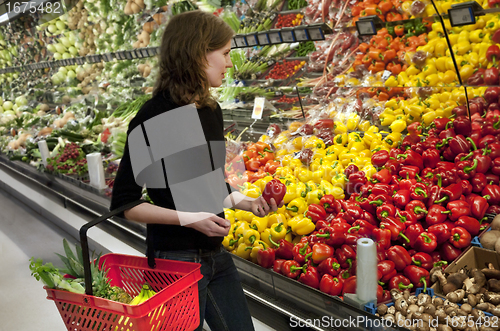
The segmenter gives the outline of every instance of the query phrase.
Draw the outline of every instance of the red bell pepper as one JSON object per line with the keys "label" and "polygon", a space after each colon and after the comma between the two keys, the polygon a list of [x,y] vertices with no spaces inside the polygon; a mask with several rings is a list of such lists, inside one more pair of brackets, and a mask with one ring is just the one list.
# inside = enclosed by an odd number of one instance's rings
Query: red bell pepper
{"label": "red bell pepper", "polygon": [[471,146],[469,142],[463,135],[457,134],[456,136],[449,141],[449,145],[450,149],[453,154],[453,157],[461,153],[469,153]]}
{"label": "red bell pepper", "polygon": [[272,197],[275,201],[278,206],[281,202],[286,193],[286,186],[277,179],[272,179],[272,180],[268,182],[265,186],[264,191],[262,192],[262,196],[268,203]]}
{"label": "red bell pepper", "polygon": [[417,223],[417,218],[415,214],[411,212],[405,211],[407,210],[401,210],[403,211],[398,210],[396,213],[396,217],[399,218],[400,222],[404,223],[405,227],[407,227],[409,226]]}
{"label": "red bell pepper", "polygon": [[498,175],[500,175],[500,157],[496,157],[498,158],[493,159],[490,170],[493,174]]}
{"label": "red bell pepper", "polygon": [[440,154],[438,150],[434,149],[427,149],[422,153],[423,163],[425,168],[435,168],[438,162],[440,162]]}
{"label": "red bell pepper", "polygon": [[490,169],[492,161],[490,157],[486,154],[490,151],[486,149],[482,149],[484,150],[479,150],[475,151],[474,156],[474,161],[477,161],[476,172],[478,173],[482,173],[486,174],[486,172]]}
{"label": "red bell pepper", "polygon": [[281,267],[281,271],[283,275],[289,278],[296,279],[299,275],[301,273],[302,269],[300,265],[297,261],[293,260],[288,260],[284,262],[283,263]]}
{"label": "red bell pepper", "polygon": [[426,253],[430,253],[434,251],[437,247],[437,239],[435,235],[431,233],[427,233],[423,232],[417,238],[413,246],[416,250],[422,252]]}
{"label": "red bell pepper", "polygon": [[452,201],[447,204],[447,207],[448,211],[442,213],[444,214],[448,214],[449,219],[453,222],[457,221],[460,217],[465,216],[469,216],[470,214],[470,205],[465,201],[459,200],[455,200],[457,201]]}
{"label": "red bell pepper", "polygon": [[461,249],[464,248],[468,247],[471,243],[471,235],[465,228],[461,227],[456,227],[451,230],[450,239],[450,243],[457,248]]}
{"label": "red bell pepper", "polygon": [[292,253],[293,251],[293,259],[299,263],[301,265],[305,264],[305,259],[308,254],[312,252],[312,250],[308,243],[297,243],[293,248]]}
{"label": "red bell pepper", "polygon": [[465,160],[466,161],[461,161],[457,163],[457,174],[460,179],[464,180],[468,180],[473,177],[475,176],[477,167],[478,165],[478,161],[479,160],[475,159],[473,161]]}
{"label": "red bell pepper", "polygon": [[410,198],[410,191],[408,190],[400,189],[393,197],[393,202],[395,206],[401,209],[406,207],[405,206],[411,201]]}
{"label": "red bell pepper", "polygon": [[380,167],[384,166],[389,159],[389,153],[385,150],[381,150],[379,151],[378,151],[371,156],[371,161],[372,165],[376,167]]}
{"label": "red bell pepper", "polygon": [[312,266],[309,266],[305,267],[305,266],[301,268],[306,268],[304,272],[300,275],[298,280],[302,283],[311,287],[318,289],[319,287],[320,280],[319,279],[319,275],[316,267]]}
{"label": "red bell pepper", "polygon": [[454,201],[459,199],[462,194],[462,188],[461,184],[452,184],[450,185],[442,188],[440,192],[440,199],[436,201],[433,202],[437,204],[447,201]]}
{"label": "red bell pepper", "polygon": [[344,169],[344,175],[348,178],[351,174],[355,174],[355,173],[359,172],[359,169],[355,164],[351,163]]}
{"label": "red bell pepper", "polygon": [[457,135],[461,135],[467,138],[470,134],[472,129],[471,123],[468,117],[469,116],[457,116],[453,122],[453,126],[454,130]]}
{"label": "red bell pepper", "polygon": [[334,252],[332,248],[328,245],[323,243],[317,243],[313,245],[312,250],[312,255],[311,257],[314,263],[317,264],[326,259],[333,256]]}
{"label": "red bell pepper", "polygon": [[284,239],[280,239],[278,243],[279,244],[273,243],[276,248],[275,256],[282,259],[289,260],[293,259],[293,251],[294,245]]}
{"label": "red bell pepper", "polygon": [[356,233],[364,237],[370,237],[372,234],[373,229],[375,229],[375,225],[373,225],[365,220],[359,219],[353,223],[351,228],[348,231],[348,233]]}
{"label": "red bell pepper", "polygon": [[372,200],[368,203],[377,207],[382,205],[385,203],[392,204],[392,200],[393,201],[391,196],[383,194],[376,196],[372,197],[369,197],[369,201],[370,199]]}
{"label": "red bell pepper", "polygon": [[405,210],[409,212],[413,212],[416,216],[418,220],[422,219],[426,216],[428,212],[425,205],[422,201],[416,200],[412,201],[406,205]]}
{"label": "red bell pepper", "polygon": [[479,220],[481,220],[484,216],[489,206],[487,199],[481,196],[474,196],[469,202],[469,203],[471,207],[471,216]]}
{"label": "red bell pepper", "polygon": [[347,223],[336,223],[331,226],[321,229],[314,235],[319,238],[322,238],[324,243],[331,246],[337,246],[342,245],[345,241],[345,235],[348,230],[351,226]]}
{"label": "red bell pepper", "polygon": [[392,195],[393,192],[388,184],[377,183],[371,187],[371,194],[376,195],[384,194],[388,195]]}
{"label": "red bell pepper", "polygon": [[417,183],[413,185],[410,190],[410,195],[411,199],[416,200],[424,200],[429,197],[428,196],[427,192],[427,188],[424,184],[420,183]]}
{"label": "red bell pepper", "polygon": [[[412,186],[416,184],[417,183],[416,179],[412,178],[407,178],[409,179],[402,179],[399,183],[400,190],[405,190],[410,191]],[[403,178],[405,178],[404,176]]]}
{"label": "red bell pepper", "polygon": [[381,277],[379,280],[379,284],[382,283],[381,285],[383,285],[386,283],[393,277],[397,274],[397,272],[395,268],[395,263],[389,260],[385,260],[385,261],[380,262],[377,264],[377,268]]}
{"label": "red bell pepper", "polygon": [[418,167],[421,171],[424,167],[423,164],[423,160],[421,155],[411,150],[408,150],[403,154],[396,155],[398,160],[403,160],[403,164],[406,165],[414,166]]}
{"label": "red bell pepper", "polygon": [[306,212],[306,217],[310,218],[315,224],[318,220],[323,220],[327,217],[325,209],[320,205],[316,204],[310,204],[307,211]]}
{"label": "red bell pepper", "polygon": [[466,196],[470,195],[472,192],[472,186],[468,180],[462,180],[461,182],[462,190],[462,194]]}
{"label": "red bell pepper", "polygon": [[401,178],[412,179],[413,179],[419,174],[421,169],[415,166],[414,166],[405,165],[400,168],[399,173],[398,173]]}
{"label": "red bell pepper", "polygon": [[336,201],[335,197],[332,195],[327,194],[323,196],[320,200],[320,204],[324,209],[327,213],[336,213],[340,212],[341,207],[340,202]]}
{"label": "red bell pepper", "polygon": [[322,261],[321,261],[317,268],[318,268],[318,272],[321,274],[328,274],[335,277],[339,274],[340,269],[340,265],[337,260],[337,259],[333,257],[330,257],[326,259]]}
{"label": "red bell pepper", "polygon": [[411,246],[413,246],[416,240],[424,230],[421,224],[420,223],[416,223],[416,224],[411,225],[405,230],[405,234],[409,240],[410,247]]}
{"label": "red bell pepper", "polygon": [[282,269],[282,265],[286,260],[284,259],[276,259],[273,264],[273,271],[275,271],[277,273],[282,274],[281,267]]}
{"label": "red bell pepper", "polygon": [[496,205],[500,204],[500,186],[498,185],[486,185],[482,191],[481,194],[482,192],[483,197],[485,197],[490,205]]}
{"label": "red bell pepper", "polygon": [[266,269],[273,267],[275,259],[275,250],[272,248],[263,248],[265,249],[260,249],[257,253],[257,263],[262,267]]}
{"label": "red bell pepper", "polygon": [[418,121],[413,123],[409,125],[408,124],[407,131],[411,134],[413,134],[418,135],[422,133],[422,125]]}
{"label": "red bell pepper", "polygon": [[500,183],[500,176],[490,173],[486,173],[488,174],[485,174],[488,184],[493,185],[499,185]]}
{"label": "red bell pepper", "polygon": [[451,231],[449,227],[446,224],[442,223],[440,224],[436,224],[428,227],[427,231],[428,233],[432,233],[436,238],[438,245],[448,241],[450,237]]}
{"label": "red bell pepper", "polygon": [[479,234],[481,226],[479,221],[477,219],[467,216],[461,216],[455,223],[456,227],[461,227],[468,231],[469,232],[471,236],[476,236]]}
{"label": "red bell pepper", "polygon": [[434,185],[432,186],[428,189],[428,193],[429,197],[426,203],[426,207],[429,209],[430,208],[434,205],[434,201],[436,201],[439,197],[441,188],[440,185],[441,181],[441,177],[439,174],[435,177],[438,178],[438,185]]}
{"label": "red bell pepper", "polygon": [[356,276],[352,276],[344,280],[343,289],[342,294],[349,293],[356,293]]}
{"label": "red bell pepper", "polygon": [[414,264],[427,270],[431,270],[432,269],[434,265],[434,260],[433,262],[432,256],[427,253],[423,252],[418,252],[412,256],[412,261]]}
{"label": "red bell pepper", "polygon": [[417,287],[421,287],[423,286],[425,293],[427,290],[427,284],[429,284],[429,271],[423,268],[416,266],[412,265],[408,265],[404,270],[404,275]]}
{"label": "red bell pepper", "polygon": [[405,291],[404,290],[413,288],[413,285],[409,279],[403,275],[399,274],[395,276],[389,281],[389,289],[397,289],[401,291]]}
{"label": "red bell pepper", "polygon": [[386,228],[383,229],[379,228],[374,228],[372,232],[372,237],[375,242],[380,243],[381,246],[385,249],[387,249],[391,247],[391,240],[392,234],[390,230]]}
{"label": "red bell pepper", "polygon": [[428,209],[428,213],[426,216],[426,222],[427,226],[431,226],[437,224],[443,223],[447,218],[447,216],[445,212],[447,211],[445,207],[438,205],[434,204]]}
{"label": "red bell pepper", "polygon": [[405,229],[405,225],[398,220],[393,217],[388,216],[380,224],[380,228],[385,229],[389,229],[391,232],[391,240],[394,241],[398,240],[400,238],[404,239],[407,243],[409,240],[404,233]]}
{"label": "red bell pepper", "polygon": [[396,213],[396,208],[394,205],[390,204],[384,204],[378,207],[377,208],[376,213],[379,220],[383,220],[388,217],[394,217]]}
{"label": "red bell pepper", "polygon": [[483,191],[487,184],[485,175],[481,173],[476,173],[476,175],[470,180],[472,187],[472,191],[478,193]]}
{"label": "red bell pepper", "polygon": [[335,296],[341,295],[342,293],[343,286],[343,282],[342,278],[336,277],[333,276],[328,274],[324,274],[321,279],[319,285],[319,289],[323,292],[330,295]]}
{"label": "red bell pepper", "polygon": [[372,182],[375,183],[389,184],[391,181],[391,174],[389,170],[387,169],[382,169],[380,170],[372,176]]}
{"label": "red bell pepper", "polygon": [[345,241],[345,245],[347,245],[353,248],[355,248],[357,245],[357,241],[362,238],[364,238],[364,237],[357,233],[348,233],[344,236],[346,237]]}
{"label": "red bell pepper", "polygon": [[496,64],[496,60],[499,59],[500,59],[500,48],[496,45],[491,45],[487,50],[486,55],[486,59],[487,57],[488,61],[493,62],[493,64]]}
{"label": "red bell pepper", "polygon": [[352,267],[353,261],[355,261],[356,257],[356,253],[354,249],[350,246],[346,244],[345,244],[335,250],[335,256],[342,268],[346,269]]}
{"label": "red bell pepper", "polygon": [[[393,175],[397,175],[401,166],[401,163],[395,160],[391,159],[390,159],[386,162],[385,167],[385,168],[389,170],[392,176]],[[500,152],[499,155],[500,157]]]}
{"label": "red bell pepper", "polygon": [[395,263],[395,269],[399,271],[403,270],[412,263],[411,257],[405,248],[401,246],[397,245],[396,245],[394,246],[393,246],[387,250],[386,255],[388,259]]}
{"label": "red bell pepper", "polygon": [[346,188],[345,190],[347,194],[358,193],[363,185],[367,182],[367,180],[364,171],[360,171],[350,175],[346,184]]}

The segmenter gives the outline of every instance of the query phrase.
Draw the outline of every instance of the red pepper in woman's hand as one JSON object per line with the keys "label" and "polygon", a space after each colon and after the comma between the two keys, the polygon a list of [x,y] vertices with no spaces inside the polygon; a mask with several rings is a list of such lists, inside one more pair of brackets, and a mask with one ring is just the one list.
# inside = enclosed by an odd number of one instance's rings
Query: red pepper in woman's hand
{"label": "red pepper in woman's hand", "polygon": [[434,266],[434,262],[432,258],[428,253],[422,252],[418,252],[412,256],[412,261],[414,264],[427,270],[431,270]]}
{"label": "red pepper in woman's hand", "polygon": [[281,267],[281,273],[285,276],[289,278],[296,279],[299,275],[301,273],[302,269],[300,265],[297,261],[293,260],[288,260],[284,262],[283,263]]}
{"label": "red pepper in woman's hand", "polygon": [[330,257],[326,259],[322,261],[321,261],[317,268],[318,268],[318,272],[321,274],[328,274],[334,277],[336,277],[339,273],[340,269],[340,265],[337,260],[337,259],[333,257]]}
{"label": "red pepper in woman's hand", "polygon": [[323,292],[330,295],[335,296],[342,294],[343,285],[343,281],[342,278],[332,276],[332,275],[328,274],[324,274],[321,279],[319,285],[319,289]]}
{"label": "red pepper in woman's hand", "polygon": [[427,233],[423,232],[417,237],[413,246],[416,250],[421,252],[430,253],[434,251],[437,247],[437,239],[435,235],[431,233]]}
{"label": "red pepper in woman's hand", "polygon": [[485,186],[481,193],[482,193],[483,197],[487,199],[489,205],[498,205],[500,202],[500,186],[498,185],[485,185]]}
{"label": "red pepper in woman's hand", "polygon": [[410,190],[410,195],[411,199],[416,200],[424,200],[428,198],[427,189],[427,187],[422,183],[417,183],[413,185]]}
{"label": "red pepper in woman's hand", "polygon": [[277,179],[273,179],[267,183],[262,193],[262,197],[269,203],[271,198],[274,198],[275,201],[278,206],[281,202],[286,193],[286,186],[278,180]]}
{"label": "red pepper in woman's hand", "polygon": [[449,240],[452,245],[460,249],[468,247],[471,243],[471,235],[465,228],[461,227],[456,227],[451,230],[450,238]]}
{"label": "red pepper in woman's hand", "polygon": [[455,223],[456,227],[461,227],[468,231],[469,232],[471,236],[476,236],[479,234],[481,225],[480,226],[480,222],[476,219],[468,216],[461,216]]}
{"label": "red pepper in woman's hand", "polygon": [[448,210],[444,207],[439,205],[434,204],[428,209],[428,213],[426,216],[426,222],[427,226],[431,226],[437,224],[443,223],[447,218],[447,214],[445,212]]}
{"label": "red pepper in woman's hand", "polygon": [[380,167],[384,166],[389,159],[389,153],[385,150],[380,150],[373,154],[371,158],[371,163],[376,167]]}
{"label": "red pepper in woman's hand", "polygon": [[428,227],[427,231],[428,233],[432,233],[436,238],[438,245],[448,241],[450,237],[451,231],[449,227],[446,224],[442,223],[440,224],[436,224]]}
{"label": "red pepper in woman's hand", "polygon": [[311,287],[318,289],[319,287],[319,275],[316,267],[312,266],[307,266],[306,270],[300,275],[298,280],[302,283]]}
{"label": "red pepper in woman's hand", "polygon": [[299,263],[302,266],[305,262],[306,256],[311,253],[312,253],[312,250],[308,243],[304,243],[300,242],[302,243],[297,243],[293,248],[292,253],[293,251],[293,259]]}
{"label": "red pepper in woman's hand", "polygon": [[429,271],[423,268],[416,266],[412,265],[408,265],[404,270],[404,275],[417,287],[422,287],[424,288],[424,292],[426,292],[427,288],[427,284],[429,283]]}
{"label": "red pepper in woman's hand", "polygon": [[412,260],[411,261],[411,257],[405,248],[401,246],[397,245],[395,245],[388,249],[386,253],[387,259],[395,263],[395,269],[399,271],[404,270],[405,267],[411,264]]}
{"label": "red pepper in woman's hand", "polygon": [[398,273],[395,269],[395,263],[389,260],[385,260],[377,264],[377,268],[381,277],[379,280],[379,284],[382,283],[381,285],[383,285],[386,283],[393,277]]}
{"label": "red pepper in woman's hand", "polygon": [[406,277],[403,275],[399,274],[390,279],[389,284],[389,288],[390,290],[395,289],[399,289],[402,293],[404,290],[413,288],[413,285],[410,280]]}
{"label": "red pepper in woman's hand", "polygon": [[423,163],[425,168],[435,168],[438,162],[440,162],[440,154],[438,150],[434,149],[427,149],[422,153]]}
{"label": "red pepper in woman's hand", "polygon": [[418,220],[422,219],[426,216],[428,212],[427,212],[425,204],[421,201],[417,200],[412,201],[406,205],[405,210],[409,212],[413,212],[416,216]]}

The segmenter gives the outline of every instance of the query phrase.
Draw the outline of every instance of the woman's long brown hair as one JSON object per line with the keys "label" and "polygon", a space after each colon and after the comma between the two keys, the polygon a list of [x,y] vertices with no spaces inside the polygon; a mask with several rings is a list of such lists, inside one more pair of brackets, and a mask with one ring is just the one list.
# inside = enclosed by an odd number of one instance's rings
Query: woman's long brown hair
{"label": "woman's long brown hair", "polygon": [[224,47],[234,35],[234,31],[221,19],[210,13],[197,10],[183,13],[172,17],[167,25],[163,34],[159,58],[159,73],[154,88],[153,94],[169,92],[174,102],[181,106],[196,102],[198,107],[208,106],[213,109],[216,103],[210,96],[210,85],[204,69],[207,65],[206,57],[207,53]]}

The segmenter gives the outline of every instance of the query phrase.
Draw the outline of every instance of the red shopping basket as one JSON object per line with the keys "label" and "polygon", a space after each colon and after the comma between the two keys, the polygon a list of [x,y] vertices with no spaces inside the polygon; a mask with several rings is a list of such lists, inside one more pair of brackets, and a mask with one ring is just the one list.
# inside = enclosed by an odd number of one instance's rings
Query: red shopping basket
{"label": "red shopping basket", "polygon": [[113,211],[83,226],[80,231],[80,237],[83,250],[86,291],[85,295],[45,287],[48,294],[47,298],[54,301],[68,330],[75,331],[128,331],[193,330],[200,325],[198,294],[198,281],[203,277],[200,273],[200,264],[160,259],[155,259],[156,268],[149,268],[147,258],[118,254],[107,254],[101,257],[99,266],[109,269],[108,276],[111,282],[110,286],[119,286],[132,296],[136,296],[141,290],[143,284],[147,282],[157,294],[138,305],[129,305],[93,296],[92,291],[89,251],[86,233],[89,228],[104,220],[136,205],[141,202],[134,202]]}

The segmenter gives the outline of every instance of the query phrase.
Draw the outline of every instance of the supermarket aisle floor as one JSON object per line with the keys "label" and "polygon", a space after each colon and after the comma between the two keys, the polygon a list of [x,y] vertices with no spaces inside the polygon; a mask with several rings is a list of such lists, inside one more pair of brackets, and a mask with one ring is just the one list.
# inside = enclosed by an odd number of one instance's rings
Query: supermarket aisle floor
{"label": "supermarket aisle floor", "polygon": [[[75,243],[77,240],[45,218],[35,212],[23,203],[0,189],[0,292],[3,296],[0,302],[0,331],[24,331],[39,330],[62,331],[66,330],[55,305],[52,301],[46,299],[46,293],[43,289],[43,285],[30,275],[29,260],[32,256],[43,259],[44,262],[51,262],[58,267],[63,267],[61,262],[54,253],[63,254],[62,239],[66,238],[70,243]],[[273,331],[269,327],[254,318],[255,331]]]}

